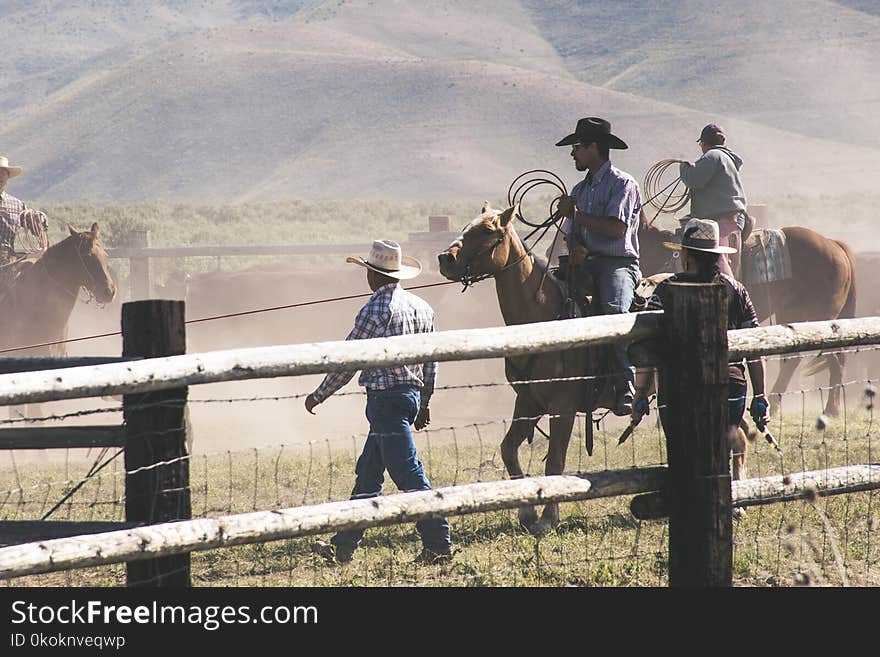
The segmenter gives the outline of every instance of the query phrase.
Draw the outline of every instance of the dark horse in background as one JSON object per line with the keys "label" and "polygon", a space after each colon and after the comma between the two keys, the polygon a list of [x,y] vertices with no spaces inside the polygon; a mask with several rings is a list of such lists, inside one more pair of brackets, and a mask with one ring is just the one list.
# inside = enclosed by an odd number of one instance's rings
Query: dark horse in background
{"label": "dark horse in background", "polygon": [[[855,317],[856,291],[856,279],[853,253],[844,242],[828,238],[808,228],[791,226],[782,228],[790,254],[792,275],[790,279],[755,285],[750,284],[748,289],[760,322],[775,314],[776,324],[838,319]],[[678,241],[674,233],[649,225],[643,213],[639,228],[640,264],[644,276],[671,270],[670,250],[662,246],[662,241]],[[824,413],[837,416],[840,411],[845,357],[843,353],[825,354],[810,373],[814,373],[827,367],[830,373],[830,389]],[[785,392],[800,361],[797,357],[781,360],[778,376],[770,394],[780,394]]]}
{"label": "dark horse in background", "polygon": [[[70,236],[49,247],[36,262],[26,264],[0,302],[4,311],[0,315],[0,348],[8,349],[66,340],[67,324],[82,287],[100,303],[110,303],[116,294],[116,285],[109,271],[106,252],[98,239],[98,226],[95,222],[89,231],[78,231],[68,224]],[[63,344],[8,352],[12,356],[65,355]]]}
{"label": "dark horse in background", "polygon": [[22,263],[20,272],[12,285],[0,300],[0,357],[66,355],[64,344],[53,344],[25,349],[19,348],[60,342],[66,339],[68,322],[82,287],[99,303],[110,303],[118,290],[108,268],[107,254],[98,238],[98,224],[94,223],[89,231],[78,231],[68,224],[69,236],[48,248],[35,262]]}

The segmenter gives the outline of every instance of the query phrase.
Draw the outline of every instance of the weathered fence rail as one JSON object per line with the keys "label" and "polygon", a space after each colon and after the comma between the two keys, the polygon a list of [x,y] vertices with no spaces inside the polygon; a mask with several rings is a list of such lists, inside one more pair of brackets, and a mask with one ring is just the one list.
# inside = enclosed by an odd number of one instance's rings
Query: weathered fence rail
{"label": "weathered fence rail", "polygon": [[655,336],[662,311],[645,313],[578,319],[495,328],[453,330],[433,333],[353,341],[341,341],[217,351],[86,367],[0,375],[0,404],[10,404],[153,391],[185,385],[322,373],[430,361],[468,360],[553,351],[649,338]]}
{"label": "weathered fence rail", "polygon": [[[846,347],[880,343],[880,317],[805,323],[735,331],[715,330],[726,323],[723,310],[698,315],[704,305],[686,297],[718,286],[681,286],[682,304],[672,303],[667,313],[684,313],[684,317],[666,318],[662,311],[485,329],[475,329],[351,342],[331,342],[152,357],[149,349],[124,353],[142,359],[0,375],[0,404],[15,404],[125,393],[126,398],[182,389],[193,384],[374,368],[403,363],[493,358],[659,338],[671,353],[648,353],[648,360],[676,371],[667,405],[668,413],[681,413],[683,420],[671,425],[669,469],[629,470],[609,495],[664,491],[663,504],[673,504],[669,515],[677,517],[676,539],[670,529],[670,565],[674,549],[698,558],[682,560],[676,551],[678,567],[670,569],[670,584],[726,586],[730,579],[729,555],[730,532],[721,531],[730,521],[731,504],[738,503],[739,482],[729,483],[729,465],[719,449],[719,414],[726,411],[726,382],[716,374],[726,367],[727,359]],[[255,513],[214,520],[185,520],[161,526],[153,515],[127,519],[149,524],[136,529],[0,548],[0,577],[101,563],[157,558],[158,570],[145,571],[153,584],[164,584],[162,562],[188,551],[403,521],[409,522],[436,514],[453,515],[557,501],[568,501],[600,495],[612,472],[579,477],[537,478],[460,487],[384,498]],[[824,495],[879,487],[876,464],[835,478],[823,473],[804,473]],[[160,431],[144,418],[143,433],[173,435],[173,443],[157,445],[165,464],[185,463],[183,417],[174,415],[175,432]],[[788,479],[766,484],[769,488],[748,493],[754,505],[799,494]],[[173,466],[156,468],[166,480],[151,483],[153,491],[187,489],[187,471]],[[174,518],[187,518],[188,499],[173,499],[162,505],[183,511]],[[687,333],[674,347],[670,329]],[[713,495],[707,495],[700,481],[714,481]],[[331,511],[342,513],[342,525],[333,524]],[[702,405],[692,413],[683,410],[696,399]],[[187,572],[178,565],[163,572]],[[701,394],[689,397],[688,390],[703,389]],[[672,546],[680,537],[688,547]],[[699,528],[688,535],[688,522]],[[684,513],[675,505],[691,505]]]}
{"label": "weathered fence rail", "polygon": [[[186,385],[323,373],[428,361],[452,361],[502,357],[642,340],[657,336],[662,310],[632,314],[564,320],[552,322],[479,329],[464,329],[352,342],[341,341],[217,351],[72,368],[0,375],[0,405],[152,391]],[[837,348],[880,343],[880,317],[796,323],[795,324],[728,331],[729,358],[750,358],[765,355]]]}
{"label": "weathered fence rail", "polygon": [[[186,457],[187,425],[185,421],[187,389],[183,386],[140,394],[126,394],[122,402],[125,424],[64,427],[0,427],[0,450],[123,448],[126,471],[126,522],[91,523],[44,521],[0,521],[0,545],[60,534],[88,533],[97,529],[190,518],[189,463]],[[185,352],[184,302],[178,301],[152,300],[125,304],[122,310],[123,355],[119,357],[42,357],[1,359],[0,368],[8,376],[24,376],[32,370],[49,367],[54,373],[112,365],[126,366],[150,357],[181,354]],[[170,585],[181,586],[189,584],[189,555],[136,562],[128,567],[128,585]]]}
{"label": "weathered fence rail", "polygon": [[[658,491],[667,481],[668,469],[664,466],[626,470],[539,477],[461,485],[426,491],[393,494],[376,498],[345,501],[204,519],[167,523],[0,548],[0,578],[11,578],[34,574],[162,557],[238,545],[287,539],[351,529],[361,529],[416,521],[438,515],[453,516],[493,511],[549,502],[570,502]],[[868,466],[853,466],[801,473],[787,477],[770,477],[732,482],[732,498],[735,505],[754,505],[802,498],[809,490],[825,496],[880,488],[880,463]]]}
{"label": "weathered fence rail", "polygon": [[[151,232],[144,230],[133,231],[128,246],[106,248],[108,257],[118,259],[128,259],[130,267],[131,299],[145,299],[153,297],[154,283],[154,273],[153,260],[159,258],[181,259],[203,257],[217,259],[218,266],[222,257],[275,256],[301,257],[306,256],[340,256],[366,252],[369,248],[369,243],[297,244],[209,245],[198,245],[183,247],[151,247]],[[428,216],[428,231],[409,233],[409,241],[402,243],[404,252],[423,256],[429,268],[434,266],[434,255],[448,245],[459,233],[450,230],[450,218],[444,215]]]}

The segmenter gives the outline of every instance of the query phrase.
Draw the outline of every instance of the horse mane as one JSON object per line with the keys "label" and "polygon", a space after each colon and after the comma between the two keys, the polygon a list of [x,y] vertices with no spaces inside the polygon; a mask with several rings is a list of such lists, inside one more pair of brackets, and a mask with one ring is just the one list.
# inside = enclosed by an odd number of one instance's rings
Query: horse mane
{"label": "horse mane", "polygon": [[73,238],[80,236],[78,235],[69,235],[61,240],[49,246],[42,255],[40,259],[50,256],[55,255],[61,251],[63,247],[73,240]]}

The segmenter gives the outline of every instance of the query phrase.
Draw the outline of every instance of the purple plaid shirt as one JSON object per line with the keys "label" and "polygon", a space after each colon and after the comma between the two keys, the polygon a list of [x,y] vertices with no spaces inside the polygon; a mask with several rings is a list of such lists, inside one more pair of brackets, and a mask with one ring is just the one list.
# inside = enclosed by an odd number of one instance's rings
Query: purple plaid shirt
{"label": "purple plaid shirt", "polygon": [[[571,196],[578,211],[598,217],[614,217],[623,222],[627,228],[624,236],[618,239],[609,238],[587,230],[584,226],[577,227],[577,235],[592,255],[600,255],[639,258],[638,232],[641,197],[638,184],[632,176],[612,166],[609,160],[604,163],[594,175],[589,174],[572,188]],[[569,235],[572,229],[572,220],[568,217],[561,228],[564,234]]]}
{"label": "purple plaid shirt", "polygon": [[6,247],[11,250],[13,249],[15,240],[18,230],[21,226],[20,215],[27,207],[24,202],[4,191],[0,196],[0,247]]}
{"label": "purple plaid shirt", "polygon": [[[404,289],[397,282],[379,287],[358,314],[353,328],[345,340],[365,339],[434,332],[434,311],[428,303]],[[357,383],[369,390],[384,390],[398,385],[409,384],[421,387],[421,408],[427,408],[434,389],[437,365],[435,361],[422,364],[409,364],[381,369],[363,370]],[[351,380],[355,371],[329,373],[312,395],[318,402],[322,402]]]}

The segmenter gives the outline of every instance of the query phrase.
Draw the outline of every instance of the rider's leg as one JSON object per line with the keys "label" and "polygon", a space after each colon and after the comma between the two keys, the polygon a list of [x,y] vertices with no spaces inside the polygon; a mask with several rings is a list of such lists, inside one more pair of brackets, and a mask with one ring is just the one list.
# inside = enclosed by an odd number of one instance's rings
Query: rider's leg
{"label": "rider's leg", "polygon": [[[600,298],[602,314],[623,314],[629,312],[634,296],[636,286],[641,277],[638,261],[633,258],[607,257],[597,257],[594,272],[598,294]],[[615,414],[624,415],[630,413],[634,390],[635,370],[630,361],[627,352],[628,344],[619,343],[614,346],[614,360],[615,372],[614,381],[617,401]]]}

